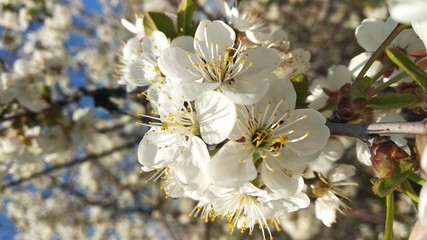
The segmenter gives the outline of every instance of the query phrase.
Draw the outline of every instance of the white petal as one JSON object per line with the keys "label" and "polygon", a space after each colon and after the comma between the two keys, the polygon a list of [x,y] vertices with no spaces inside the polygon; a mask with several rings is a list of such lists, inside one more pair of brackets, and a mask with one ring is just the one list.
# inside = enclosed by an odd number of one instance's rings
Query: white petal
{"label": "white petal", "polygon": [[190,191],[204,191],[208,187],[209,181],[207,174],[207,164],[210,159],[209,153],[205,143],[199,138],[192,136],[187,143],[189,144],[184,144],[185,146],[181,148],[180,156],[179,156],[175,165],[175,173],[178,180],[182,183],[185,190]]}
{"label": "white petal", "polygon": [[194,41],[193,37],[189,36],[180,36],[176,38],[172,40],[172,41],[170,44],[171,47],[177,47],[185,50],[189,52],[195,52],[194,45]]}
{"label": "white petal", "polygon": [[223,0],[214,0],[215,3],[218,8],[218,9],[221,13],[222,14],[226,17],[229,18],[230,14],[231,14],[230,11],[230,7],[228,5],[227,1]]}
{"label": "white petal", "polygon": [[141,49],[141,41],[136,37],[135,37],[128,40],[122,49],[123,59],[126,60],[134,60],[131,58],[139,56],[138,51],[142,50]]}
{"label": "white petal", "polygon": [[330,170],[327,177],[329,181],[333,183],[336,182],[344,181],[350,177],[354,176],[354,175],[356,171],[355,167],[353,165],[345,164],[339,164],[334,167],[334,168]]}
{"label": "white petal", "polygon": [[183,82],[174,85],[171,90],[176,98],[178,98],[183,97],[181,98],[187,101],[191,101],[195,100],[198,96],[207,91],[211,91],[214,90],[220,86],[220,83],[198,82],[187,82],[183,81]]}
{"label": "white petal", "polygon": [[202,20],[199,24],[195,34],[194,41],[194,50],[201,52],[201,55],[207,60],[216,59],[220,55],[224,56],[226,48],[232,48],[234,44],[235,40],[235,33],[232,28],[227,25],[223,22],[217,20],[212,22],[208,20]]}
{"label": "white petal", "polygon": [[177,150],[178,146],[177,143],[181,142],[181,141],[177,134],[173,134],[164,132],[158,127],[153,127],[145,134],[138,147],[138,160],[142,166],[144,171],[150,171],[159,168],[165,167],[167,163],[174,159],[174,154]]}
{"label": "white petal", "polygon": [[315,202],[315,208],[316,218],[322,221],[327,227],[331,227],[331,224],[335,222],[336,216],[336,209],[338,209],[340,200],[335,196],[335,195],[331,194],[317,199]]}
{"label": "white petal", "polygon": [[390,8],[390,13],[391,17],[395,20],[402,23],[410,24],[411,22],[423,20],[427,19],[426,15],[427,7],[427,2],[423,1],[399,1],[401,2],[395,4],[391,7]]}
{"label": "white petal", "polygon": [[325,95],[319,95],[317,96],[313,95],[309,95],[307,98],[307,102],[309,102],[308,108],[309,106],[309,108],[318,110],[326,106],[327,103],[329,98]]}
{"label": "white petal", "polygon": [[253,81],[245,79],[237,79],[233,85],[228,85],[224,84],[220,87],[224,95],[230,98],[233,103],[243,105],[247,105],[252,104],[257,102],[265,95],[268,90],[268,85],[269,85],[268,81],[261,80],[257,81]]}
{"label": "white petal", "polygon": [[257,44],[261,44],[265,42],[266,42],[272,38],[272,34],[271,32],[255,30],[255,31],[246,30],[245,33],[247,38],[252,42]]}
{"label": "white petal", "polygon": [[280,202],[281,207],[277,208],[275,208],[277,212],[277,210],[284,207],[285,211],[281,213],[274,215],[277,217],[287,213],[293,212],[303,208],[307,208],[310,204],[310,200],[308,196],[304,193],[300,192],[296,194],[297,195],[286,197],[281,198],[283,199],[279,199],[276,201]]}
{"label": "white petal", "polygon": [[350,71],[347,66],[341,65],[336,65],[338,66],[333,66],[328,69],[328,73],[327,80],[325,86],[327,88],[330,90],[338,92],[338,91],[343,85],[347,83],[351,83],[352,79],[352,75]]}
{"label": "white petal", "polygon": [[333,161],[339,160],[344,154],[345,147],[344,147],[343,143],[339,140],[334,138],[330,138],[328,141],[327,145],[325,147],[322,151],[323,156],[327,158],[328,160]]}
{"label": "white petal", "polygon": [[121,20],[122,25],[128,30],[133,33],[137,34],[138,32],[136,26],[130,22],[123,18]]}
{"label": "white petal", "polygon": [[280,58],[276,51],[269,48],[261,47],[253,48],[246,50],[247,58],[244,63],[243,69],[249,68],[243,72],[239,74],[237,78],[241,78],[258,79],[256,80],[264,79],[270,73],[277,68],[280,63]]}
{"label": "white petal", "polygon": [[208,171],[211,178],[216,185],[227,187],[235,187],[240,186],[244,183],[252,180],[256,178],[257,174],[253,161],[252,156],[253,152],[251,150],[245,149],[243,144],[239,143],[232,142],[228,142],[217,152],[211,160],[208,165]]}
{"label": "white petal", "polygon": [[[280,101],[280,103],[275,113],[280,116],[286,113],[295,109],[296,99],[296,93],[292,84],[288,79],[281,79],[277,78],[274,74],[271,74],[268,80],[269,87],[267,92],[264,96],[255,106],[255,112],[257,113],[265,111],[266,104],[273,103],[273,107],[272,111]],[[269,114],[268,112],[264,114]]]}
{"label": "white petal", "polygon": [[421,190],[419,195],[418,212],[418,216],[421,224],[425,226],[427,226],[427,185],[425,184],[424,184]]}
{"label": "white petal", "polygon": [[150,84],[148,82],[143,80],[145,78],[144,75],[144,70],[142,67],[140,62],[135,61],[135,62],[130,63],[126,68],[127,73],[124,75],[127,82],[129,82],[137,86],[145,86]]}
{"label": "white petal", "polygon": [[325,117],[321,114],[315,110],[311,109],[298,109],[290,112],[290,117],[287,122],[291,122],[297,119],[299,119],[305,116],[305,119],[298,120],[296,123],[293,124],[288,128],[296,130],[294,132],[288,135],[288,139],[297,139],[302,137],[307,134],[309,134],[301,140],[294,142],[290,142],[290,141],[286,143],[293,151],[300,155],[309,155],[315,153],[324,148],[329,138],[330,134],[329,129],[325,126],[326,121]]}
{"label": "white petal", "polygon": [[16,97],[19,103],[26,108],[33,112],[38,112],[47,107],[47,103],[40,99],[39,93],[37,91],[37,87],[36,87],[32,84],[26,85],[21,85],[21,91],[17,92]]}
{"label": "white petal", "polygon": [[[423,42],[426,49],[427,47],[427,20],[423,20],[425,21],[420,21],[414,22],[412,23],[413,29]],[[424,14],[425,16],[425,13]]]}
{"label": "white petal", "polygon": [[362,163],[368,166],[372,166],[372,163],[370,159],[371,158],[371,154],[368,145],[360,140],[356,140],[356,155],[358,160]]}
{"label": "white petal", "polygon": [[425,172],[427,173],[427,152],[425,149],[422,154],[421,161],[420,160],[421,169]]}
{"label": "white petal", "polygon": [[385,23],[383,20],[371,18],[363,20],[361,24],[356,29],[355,33],[358,44],[367,51],[374,52],[382,43],[385,39],[386,36],[382,33],[385,27]]}
{"label": "white petal", "polygon": [[[363,67],[367,62],[372,55],[373,54],[369,52],[365,52],[358,55],[351,59],[349,65],[349,69],[352,73],[354,78],[355,77],[359,74]],[[382,63],[379,61],[375,61],[371,66],[368,71],[366,75],[370,77],[372,77],[382,69]]]}
{"label": "white petal", "polygon": [[261,171],[261,175],[264,182],[267,187],[272,190],[276,192],[280,192],[284,196],[291,196],[301,191],[304,185],[304,182],[301,176],[307,167],[306,163],[299,159],[299,158],[296,154],[292,154],[289,150],[289,158],[285,151],[285,156],[281,157],[274,157],[270,156],[263,160]]}
{"label": "white petal", "polygon": [[138,160],[140,164],[141,164],[144,171],[150,171],[155,169],[160,166],[157,162],[156,164],[155,161],[157,153],[157,145],[146,141],[145,139],[142,139],[139,145],[138,146]]}
{"label": "white petal", "polygon": [[166,77],[174,79],[178,79],[184,81],[194,81],[202,78],[202,76],[198,70],[194,67],[192,61],[197,63],[198,59],[197,56],[192,53],[186,51],[182,49],[174,47],[171,47],[166,49],[162,52],[158,62],[159,67],[161,71]]}
{"label": "white petal", "polygon": [[144,50],[144,52],[149,52],[147,53],[151,54],[156,57],[159,57],[162,51],[168,47],[170,46],[169,41],[164,33],[159,31],[153,31],[151,35],[150,36],[145,38],[143,42]]}
{"label": "white petal", "polygon": [[242,138],[245,133],[248,137],[252,134],[248,128],[247,129],[246,125],[249,121],[249,113],[245,106],[239,105],[236,106],[237,116],[237,120],[235,125],[233,129],[230,134],[229,138],[234,140],[238,140]]}
{"label": "white petal", "polygon": [[236,118],[236,112],[235,105],[231,102],[229,98],[218,92],[213,91],[209,91],[202,94],[196,99],[195,106],[196,110],[198,114],[198,119],[200,127],[201,135],[204,141],[208,144],[216,144],[221,142],[226,139],[229,135],[234,126]]}

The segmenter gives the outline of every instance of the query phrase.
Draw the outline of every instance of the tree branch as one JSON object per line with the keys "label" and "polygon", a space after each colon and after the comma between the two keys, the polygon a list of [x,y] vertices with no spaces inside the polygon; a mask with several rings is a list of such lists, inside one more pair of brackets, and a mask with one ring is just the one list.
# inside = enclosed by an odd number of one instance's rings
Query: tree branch
{"label": "tree branch", "polygon": [[75,159],[71,161],[53,166],[45,169],[41,171],[35,173],[27,177],[24,177],[16,180],[10,181],[1,186],[0,187],[0,192],[4,191],[5,189],[20,185],[33,179],[48,175],[59,170],[71,167],[90,161],[113,154],[114,153],[131,147],[140,141],[140,139],[136,139],[129,142],[115,147],[99,154],[90,154],[85,157],[81,159]]}
{"label": "tree branch", "polygon": [[382,123],[360,124],[350,124],[338,123],[327,121],[326,126],[330,129],[331,135],[354,137],[363,140],[369,139],[375,136],[382,135],[396,134],[413,135],[427,135],[427,118],[422,121],[416,122],[402,122]]}

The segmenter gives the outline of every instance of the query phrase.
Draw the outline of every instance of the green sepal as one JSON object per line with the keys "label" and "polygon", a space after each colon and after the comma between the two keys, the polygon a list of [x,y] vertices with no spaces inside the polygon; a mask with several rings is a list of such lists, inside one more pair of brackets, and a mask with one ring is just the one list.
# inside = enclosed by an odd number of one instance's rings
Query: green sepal
{"label": "green sepal", "polygon": [[307,106],[306,100],[308,95],[309,83],[309,81],[306,75],[304,74],[298,74],[291,79],[291,81],[296,92],[297,96],[296,104],[297,108],[306,108]]}
{"label": "green sepal", "polygon": [[152,32],[157,30],[163,32],[169,39],[173,39],[177,37],[177,32],[176,32],[174,24],[171,18],[164,13],[154,12],[147,12],[144,16],[144,20],[143,22],[146,35],[149,36],[153,33]]}
{"label": "green sepal", "polygon": [[397,109],[405,107],[409,107],[416,106],[423,102],[423,99],[419,96],[415,95],[412,93],[385,93],[387,94],[382,94],[371,98],[368,102],[367,108],[368,107],[373,109],[384,110]]}
{"label": "green sepal", "polygon": [[[399,160],[394,163],[394,168],[395,172],[392,176],[384,178],[371,178],[371,182],[373,185],[372,189],[375,194],[380,197],[385,197],[390,194],[395,190],[399,190],[401,183],[404,182],[413,171],[413,166],[412,162],[404,160]],[[380,170],[379,175],[383,175]]]}
{"label": "green sepal", "polygon": [[196,10],[196,8],[192,0],[182,0],[178,8],[177,13],[177,15],[178,35],[183,35],[194,36],[195,30],[195,29],[192,24],[192,20]]}
{"label": "green sepal", "polygon": [[373,90],[372,87],[373,83],[374,85],[374,80],[367,76],[366,76],[361,79],[362,80],[357,81],[354,81],[351,87],[350,93],[351,99],[366,98],[368,97]]}
{"label": "green sepal", "polygon": [[410,58],[399,50],[394,48],[390,48],[386,50],[387,55],[392,61],[409,75],[417,84],[421,86],[424,91],[427,92],[427,73],[413,62]]}

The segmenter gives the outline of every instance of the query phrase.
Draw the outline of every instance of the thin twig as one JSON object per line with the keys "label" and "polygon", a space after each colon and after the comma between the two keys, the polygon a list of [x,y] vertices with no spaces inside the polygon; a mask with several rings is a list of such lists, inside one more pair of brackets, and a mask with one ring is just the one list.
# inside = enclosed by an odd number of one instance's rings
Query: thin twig
{"label": "thin twig", "polygon": [[90,154],[85,157],[81,159],[75,159],[71,161],[53,166],[43,170],[35,173],[27,177],[25,177],[12,181],[8,182],[0,187],[0,192],[4,191],[5,189],[20,185],[31,180],[44,176],[47,176],[52,173],[57,171],[77,165],[103,157],[107,156],[119,151],[126,149],[135,145],[141,139],[137,139],[115,147],[111,149],[101,153],[97,154]]}

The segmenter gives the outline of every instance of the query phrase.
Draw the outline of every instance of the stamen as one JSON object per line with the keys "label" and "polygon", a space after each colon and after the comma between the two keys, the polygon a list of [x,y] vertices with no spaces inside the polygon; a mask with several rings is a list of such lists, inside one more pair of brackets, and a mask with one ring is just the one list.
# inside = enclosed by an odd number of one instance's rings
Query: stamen
{"label": "stamen", "polygon": [[293,139],[289,140],[290,142],[294,143],[302,140],[305,139],[305,138],[310,136],[311,134],[310,132],[306,132],[304,135],[298,138]]}

